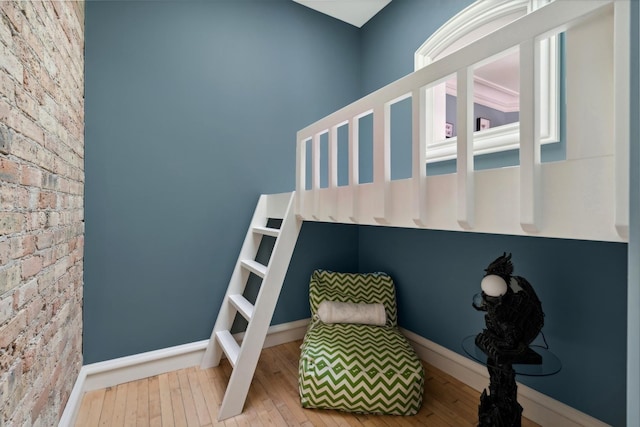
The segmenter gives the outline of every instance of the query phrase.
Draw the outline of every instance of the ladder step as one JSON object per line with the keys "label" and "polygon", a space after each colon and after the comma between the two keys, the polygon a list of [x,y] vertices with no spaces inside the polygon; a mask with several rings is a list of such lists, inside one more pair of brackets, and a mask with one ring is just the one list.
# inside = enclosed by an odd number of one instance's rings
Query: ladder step
{"label": "ladder step", "polygon": [[235,367],[238,356],[240,349],[239,345],[228,330],[225,330],[216,332],[216,337],[219,343],[230,362],[233,367]]}
{"label": "ladder step", "polygon": [[237,294],[233,294],[228,296],[231,303],[246,320],[250,321],[253,315],[254,305],[247,300],[243,295]]}
{"label": "ladder step", "polygon": [[253,260],[242,260],[241,263],[244,268],[252,272],[262,278],[266,275],[267,267],[264,265],[257,262]]}
{"label": "ladder step", "polygon": [[274,237],[278,237],[280,233],[280,230],[275,228],[267,227],[263,227],[255,226],[257,227],[253,227],[253,232],[259,234],[266,235]]}

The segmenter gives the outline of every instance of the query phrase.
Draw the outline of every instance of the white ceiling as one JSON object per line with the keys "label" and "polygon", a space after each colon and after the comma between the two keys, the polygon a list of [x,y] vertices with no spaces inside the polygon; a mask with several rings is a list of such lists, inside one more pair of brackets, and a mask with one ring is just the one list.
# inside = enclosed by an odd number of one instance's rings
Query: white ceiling
{"label": "white ceiling", "polygon": [[392,1],[390,0],[292,0],[298,3],[343,21],[360,28],[383,8]]}

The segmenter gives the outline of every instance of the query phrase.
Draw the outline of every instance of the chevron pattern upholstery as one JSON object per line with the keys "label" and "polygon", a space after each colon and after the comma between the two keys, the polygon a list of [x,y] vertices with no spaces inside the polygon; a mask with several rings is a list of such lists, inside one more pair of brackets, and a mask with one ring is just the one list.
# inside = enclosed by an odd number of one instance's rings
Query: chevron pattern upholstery
{"label": "chevron pattern upholstery", "polygon": [[402,415],[412,415],[418,412],[422,403],[424,383],[424,373],[421,362],[406,339],[397,329],[397,312],[395,298],[395,288],[391,277],[384,273],[340,273],[318,270],[312,274],[310,285],[310,307],[315,320],[316,309],[323,300],[358,303],[384,303],[388,323],[385,327],[357,324],[325,324],[317,320],[312,321],[303,341],[299,366],[299,388],[302,407],[333,409],[355,412]]}

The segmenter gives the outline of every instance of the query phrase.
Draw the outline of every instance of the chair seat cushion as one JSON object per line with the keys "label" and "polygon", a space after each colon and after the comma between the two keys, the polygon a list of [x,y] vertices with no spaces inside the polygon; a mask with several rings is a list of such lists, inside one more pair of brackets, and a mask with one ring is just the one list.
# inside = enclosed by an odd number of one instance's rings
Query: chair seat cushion
{"label": "chair seat cushion", "polygon": [[299,384],[302,407],[309,408],[337,409],[353,412],[404,415],[412,415],[418,412],[422,403],[424,376],[422,364],[406,339],[396,327],[386,327],[356,324],[327,324],[317,321],[308,330],[303,342],[299,366]]}

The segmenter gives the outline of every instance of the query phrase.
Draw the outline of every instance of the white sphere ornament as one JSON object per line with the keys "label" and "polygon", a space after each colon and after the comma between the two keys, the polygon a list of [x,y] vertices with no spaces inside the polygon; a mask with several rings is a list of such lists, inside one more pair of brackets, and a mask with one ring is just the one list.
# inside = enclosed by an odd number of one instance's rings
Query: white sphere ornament
{"label": "white sphere ornament", "polygon": [[503,278],[497,275],[487,275],[482,279],[481,284],[482,291],[487,295],[492,297],[496,297],[504,295],[507,291],[507,284]]}

